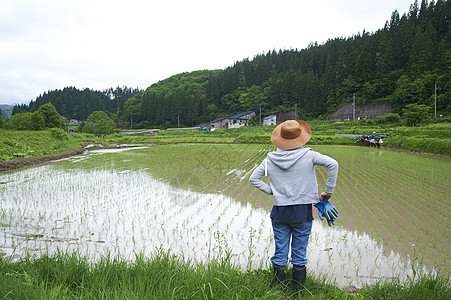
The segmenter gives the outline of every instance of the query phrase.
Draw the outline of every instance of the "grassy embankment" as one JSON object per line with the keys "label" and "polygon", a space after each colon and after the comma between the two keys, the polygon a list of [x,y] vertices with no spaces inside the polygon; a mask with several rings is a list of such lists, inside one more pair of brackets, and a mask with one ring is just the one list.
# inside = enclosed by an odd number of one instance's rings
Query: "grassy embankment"
{"label": "grassy embankment", "polygon": [[10,160],[18,158],[33,157],[55,154],[58,153],[63,152],[71,148],[76,148],[80,147],[80,142],[63,131],[61,130],[55,129],[44,131],[21,131],[0,129],[0,161]]}
{"label": "grassy embankment", "polygon": [[[314,133],[308,145],[357,145],[355,137],[346,136],[338,136],[335,134],[351,134],[358,135],[375,131],[381,133],[385,133],[384,146],[400,149],[446,155],[451,155],[451,123],[447,122],[427,125],[419,127],[407,127],[396,124],[370,124],[364,121],[348,122],[318,121],[308,121]],[[255,127],[244,127],[235,129],[219,130],[208,132],[202,132],[196,129],[190,130],[167,130],[155,136],[141,136],[114,134],[101,138],[90,135],[80,134],[75,134],[79,139],[88,142],[110,142],[133,143],[238,143],[247,143],[270,144],[270,135],[275,126],[257,126]]]}
{"label": "grassy embankment", "polygon": [[[439,123],[418,127],[411,127],[399,126],[396,124],[368,124],[363,121],[349,122],[317,121],[308,121],[312,129],[313,135],[308,145],[332,145],[336,144],[341,145],[357,145],[355,137],[339,136],[335,134],[353,134],[358,135],[375,131],[381,133],[385,133],[384,146],[400,149],[446,155],[451,155],[451,122]],[[245,127],[236,129],[220,130],[209,132],[201,132],[197,130],[181,130],[167,131],[154,137],[111,135],[102,140],[104,141],[129,142],[176,143],[185,142],[239,143],[249,143],[270,144],[270,135],[275,126],[267,126],[259,127]]]}
{"label": "grassy embankment", "polygon": [[62,130],[54,129],[43,131],[21,131],[0,129],[0,172],[36,165],[50,161],[79,154],[84,151],[80,141],[70,136]]}
{"label": "grassy embankment", "polygon": [[[62,156],[79,153],[82,144],[91,142],[106,143],[152,143],[156,144],[175,143],[247,143],[270,144],[270,135],[275,126],[257,126],[233,129],[204,132],[197,130],[167,130],[155,136],[123,135],[119,133],[109,135],[105,137],[97,137],[93,135],[76,133],[70,136],[59,130],[53,129],[49,131],[15,131],[0,129],[0,162],[22,158],[41,157],[47,155],[53,155],[73,149],[78,151],[70,151]],[[451,126],[450,122],[433,124],[420,127],[406,127],[395,124],[376,125],[367,123],[363,121],[349,122],[317,121],[309,121],[313,132],[309,145],[321,144],[326,145],[356,145],[356,139],[348,136],[339,136],[335,134],[358,134],[369,133],[373,131],[386,133],[383,146],[408,150],[447,155],[451,155]]]}
{"label": "grassy embankment", "polygon": [[[244,272],[230,263],[227,257],[202,264],[190,264],[173,255],[161,251],[151,258],[138,257],[134,263],[108,258],[95,263],[74,254],[57,254],[50,257],[46,256],[36,259],[27,258],[13,263],[0,258],[0,296],[4,299],[172,299],[286,299],[292,292],[281,292],[272,282],[271,270],[259,270]],[[423,277],[405,284],[393,281],[363,288],[354,293],[340,289],[324,280],[307,276],[306,289],[299,298],[309,296],[313,299],[451,299],[451,291],[448,279],[440,277]]]}

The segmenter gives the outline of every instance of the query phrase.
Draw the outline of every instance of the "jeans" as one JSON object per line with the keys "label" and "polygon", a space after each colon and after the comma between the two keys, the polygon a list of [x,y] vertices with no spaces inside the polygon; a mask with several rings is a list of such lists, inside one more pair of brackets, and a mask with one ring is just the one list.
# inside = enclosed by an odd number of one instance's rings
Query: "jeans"
{"label": "jeans", "polygon": [[290,237],[291,239],[291,264],[298,266],[304,266],[307,262],[307,248],[310,232],[311,234],[312,220],[307,222],[297,223],[280,223],[272,222],[275,244],[275,251],[274,255],[271,259],[271,262],[279,266],[285,266],[288,261],[288,256],[290,245]]}

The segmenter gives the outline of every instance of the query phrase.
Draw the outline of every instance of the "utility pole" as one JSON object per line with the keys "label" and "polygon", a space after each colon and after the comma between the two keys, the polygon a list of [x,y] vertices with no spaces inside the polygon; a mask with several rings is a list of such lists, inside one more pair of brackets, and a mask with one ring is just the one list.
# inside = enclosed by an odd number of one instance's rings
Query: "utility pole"
{"label": "utility pole", "polygon": [[132,118],[131,116],[131,121],[130,126],[131,130],[133,127]]}
{"label": "utility pole", "polygon": [[178,115],[178,129],[179,127],[179,113]]}
{"label": "utility pole", "polygon": [[297,103],[295,103],[295,118],[293,119],[297,120],[298,119],[297,110]]}
{"label": "utility pole", "polygon": [[437,112],[437,83],[435,83],[435,118],[436,120]]}
{"label": "utility pole", "polygon": [[261,104],[260,106],[260,127],[262,125],[262,121],[261,112]]}
{"label": "utility pole", "polygon": [[355,121],[355,92],[353,95],[353,106],[352,104],[353,108],[353,121]]}

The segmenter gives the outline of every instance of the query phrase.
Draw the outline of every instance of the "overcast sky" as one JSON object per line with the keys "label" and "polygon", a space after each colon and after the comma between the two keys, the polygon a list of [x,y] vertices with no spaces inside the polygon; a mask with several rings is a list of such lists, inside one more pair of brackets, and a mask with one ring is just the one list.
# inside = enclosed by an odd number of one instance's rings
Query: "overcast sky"
{"label": "overcast sky", "polygon": [[382,28],[395,9],[401,14],[407,13],[414,0],[227,0],[220,1],[206,0],[0,0],[0,104],[27,103],[46,91],[72,86],[100,90],[124,85],[144,89],[154,83],[179,73],[207,69],[223,69],[245,58],[252,59],[255,55],[281,49],[304,49],[311,42],[323,43],[336,37],[349,37],[365,30],[372,33]]}

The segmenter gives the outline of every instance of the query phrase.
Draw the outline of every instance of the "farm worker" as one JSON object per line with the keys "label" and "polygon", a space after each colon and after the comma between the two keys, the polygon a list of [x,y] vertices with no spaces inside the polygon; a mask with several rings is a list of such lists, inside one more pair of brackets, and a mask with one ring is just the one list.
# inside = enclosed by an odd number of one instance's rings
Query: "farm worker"
{"label": "farm worker", "polygon": [[[273,196],[274,204],[270,216],[274,233],[275,247],[275,252],[271,259],[273,265],[275,281],[281,286],[285,288],[287,279],[286,269],[291,238],[291,257],[294,291],[299,292],[305,283],[306,277],[307,247],[312,225],[312,203],[319,209],[318,214],[320,219],[326,218],[329,225],[335,224],[335,220],[338,214],[335,208],[328,200],[332,196],[336,183],[338,172],[338,164],[336,160],[307,148],[302,147],[311,139],[311,128],[306,122],[299,120],[288,120],[279,125],[273,130],[271,138],[272,144],[277,147],[276,151],[270,152],[262,162],[254,171],[250,177],[250,183],[265,193]],[[315,164],[328,168],[328,173],[325,190],[318,195],[318,186],[315,171]],[[260,179],[264,176],[269,176],[270,181],[269,185]]]}

